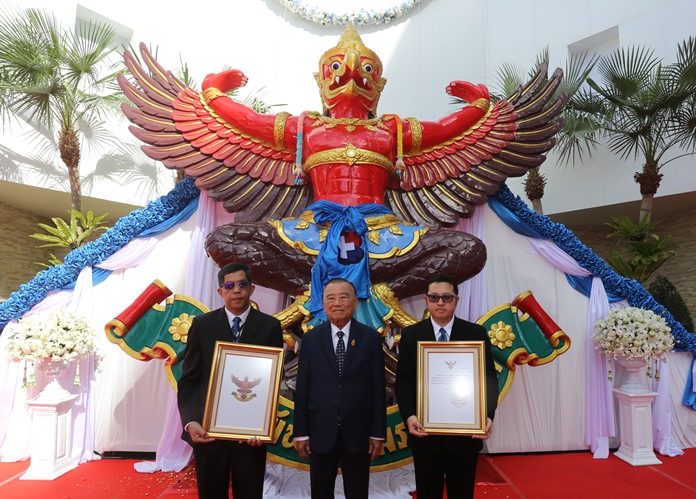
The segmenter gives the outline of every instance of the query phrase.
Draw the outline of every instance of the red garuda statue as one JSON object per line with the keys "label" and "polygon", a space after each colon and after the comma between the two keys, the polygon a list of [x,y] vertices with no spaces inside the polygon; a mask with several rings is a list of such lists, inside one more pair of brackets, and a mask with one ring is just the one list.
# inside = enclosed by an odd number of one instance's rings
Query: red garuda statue
{"label": "red garuda statue", "polygon": [[559,69],[547,80],[545,67],[510,98],[491,104],[487,87],[457,80],[447,85],[446,93],[469,104],[437,121],[424,122],[391,114],[377,115],[377,103],[386,83],[380,58],[366,46],[350,24],[336,45],[321,56],[316,77],[322,100],[322,112],[260,114],[227,96],[226,92],[246,84],[246,77],[236,69],[205,77],[202,93],[186,86],[158,65],[142,45],[141,51],[149,71],[144,70],[128,52],[124,57],[137,86],[119,74],[121,87],[137,107],[123,106],[124,113],[136,126],[130,126],[134,135],[149,145],[143,151],[169,168],[182,169],[202,189],[236,215],[235,223],[216,228],[205,241],[208,254],[220,266],[235,260],[253,265],[256,283],[299,297],[311,291],[307,311],[322,320],[321,298],[324,282],[338,276],[354,282],[360,299],[375,298],[376,286],[396,300],[420,293],[432,272],[443,271],[462,281],[480,272],[486,261],[485,244],[467,233],[444,229],[471,215],[509,176],[520,176],[543,162],[562,123],[558,117],[566,97],[553,98],[562,75]]}

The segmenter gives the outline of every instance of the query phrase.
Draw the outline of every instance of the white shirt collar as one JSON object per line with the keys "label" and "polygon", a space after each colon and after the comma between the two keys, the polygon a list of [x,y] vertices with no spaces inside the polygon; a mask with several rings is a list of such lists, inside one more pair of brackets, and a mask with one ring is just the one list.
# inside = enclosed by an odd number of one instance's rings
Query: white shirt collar
{"label": "white shirt collar", "polygon": [[244,325],[250,312],[251,307],[249,306],[243,313],[237,316],[224,307],[224,309],[226,313],[230,327],[232,327],[234,317],[239,317],[241,321],[240,326],[241,328]]}
{"label": "white shirt collar", "polygon": [[339,328],[332,323],[330,323],[331,327],[332,334],[335,338],[337,331],[341,331],[344,333],[346,340],[349,335],[351,323],[353,321],[349,321],[344,327],[339,329]]}
{"label": "white shirt collar", "polygon": [[436,340],[438,338],[440,328],[444,328],[446,332],[448,340],[451,338],[451,333],[453,325],[454,320],[454,316],[449,323],[444,326],[441,326],[438,324],[431,318],[431,322],[435,335]]}
{"label": "white shirt collar", "polygon": [[331,327],[332,339],[333,344],[335,349],[337,345],[338,339],[337,332],[341,330],[344,334],[344,341],[347,346],[348,344],[348,340],[350,333],[351,320],[344,327],[340,329],[330,322]]}

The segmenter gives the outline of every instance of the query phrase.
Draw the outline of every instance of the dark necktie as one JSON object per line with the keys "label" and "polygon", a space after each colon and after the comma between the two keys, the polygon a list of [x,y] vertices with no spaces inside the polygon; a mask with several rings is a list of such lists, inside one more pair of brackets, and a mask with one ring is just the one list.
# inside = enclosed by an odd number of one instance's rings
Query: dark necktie
{"label": "dark necktie", "polygon": [[345,354],[345,344],[343,338],[344,334],[341,330],[337,332],[338,339],[336,349],[336,357],[338,366],[339,378],[342,374]]}
{"label": "dark necktie", "polygon": [[234,317],[233,319],[232,328],[232,332],[235,343],[239,341],[240,333],[241,328],[240,327],[241,320],[240,317]]}
{"label": "dark necktie", "polygon": [[437,341],[448,341],[448,340],[445,328],[440,328],[439,331],[439,335]]}

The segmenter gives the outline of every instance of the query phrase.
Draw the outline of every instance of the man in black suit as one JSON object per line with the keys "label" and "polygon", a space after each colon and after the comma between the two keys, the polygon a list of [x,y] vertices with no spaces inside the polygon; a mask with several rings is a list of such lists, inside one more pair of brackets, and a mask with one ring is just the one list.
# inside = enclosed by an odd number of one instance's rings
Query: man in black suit
{"label": "man in black suit", "polygon": [[[427,287],[425,299],[431,317],[403,330],[399,346],[399,358],[396,377],[396,392],[400,413],[408,429],[408,445],[412,451],[418,499],[442,499],[445,482],[448,498],[473,498],[477,459],[483,445],[481,440],[489,438],[498,398],[498,380],[485,327],[455,317],[454,313],[459,299],[457,283],[447,275],[439,274],[431,278]],[[450,341],[479,340],[484,341],[486,382],[487,422],[485,435],[462,436],[428,435],[416,415],[417,379],[417,344],[421,341]]]}
{"label": "man in black suit", "polygon": [[254,289],[251,272],[248,266],[231,262],[218,272],[218,293],[224,301],[224,307],[193,318],[184,354],[182,375],[178,383],[178,406],[184,430],[182,438],[193,446],[199,498],[208,499],[229,498],[230,475],[232,479],[233,499],[262,499],[266,464],[266,445],[261,443],[256,436],[244,442],[211,439],[201,425],[216,341],[235,342],[276,347],[283,347],[282,329],[278,320],[249,306]]}
{"label": "man in black suit", "polygon": [[301,345],[295,394],[294,433],[295,446],[301,458],[310,460],[311,497],[315,499],[333,498],[339,464],[342,470],[345,498],[350,499],[364,499],[368,498],[370,461],[380,455],[386,432],[386,406],[384,360],[381,337],[378,332],[352,319],[358,304],[354,285],[345,279],[333,279],[324,287],[322,304],[328,321],[304,334]]}

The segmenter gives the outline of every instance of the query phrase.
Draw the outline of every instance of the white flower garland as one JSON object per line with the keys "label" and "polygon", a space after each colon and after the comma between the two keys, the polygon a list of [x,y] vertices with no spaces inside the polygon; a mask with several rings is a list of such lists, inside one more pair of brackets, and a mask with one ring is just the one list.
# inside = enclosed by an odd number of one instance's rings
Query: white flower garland
{"label": "white flower garland", "polygon": [[64,361],[68,362],[85,357],[96,352],[96,333],[89,322],[83,317],[73,311],[65,309],[52,309],[23,318],[8,328],[9,338],[5,348],[13,361],[39,362],[48,360],[53,361]]}
{"label": "white flower garland", "polygon": [[369,25],[386,24],[398,18],[407,13],[423,0],[403,0],[395,5],[380,9],[372,10],[368,10],[362,8],[345,11],[339,13],[322,9],[305,1],[299,0],[278,0],[279,3],[293,13],[303,18],[321,25],[329,25],[346,26],[351,20],[356,25]]}
{"label": "white flower garland", "polygon": [[674,345],[670,327],[666,323],[665,319],[652,311],[633,307],[611,309],[607,317],[597,322],[595,328],[595,332],[592,338],[596,348],[609,357],[624,357],[636,359],[655,360],[663,360],[672,349]]}

